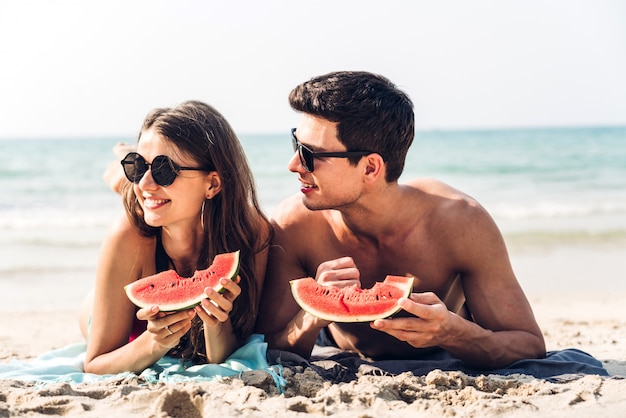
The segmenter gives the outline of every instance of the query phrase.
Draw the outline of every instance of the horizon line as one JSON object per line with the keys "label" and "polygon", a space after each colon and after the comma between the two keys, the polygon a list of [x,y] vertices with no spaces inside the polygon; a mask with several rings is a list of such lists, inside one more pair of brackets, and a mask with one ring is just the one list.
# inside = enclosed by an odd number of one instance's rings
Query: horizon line
{"label": "horizon line", "polygon": [[[622,124],[591,124],[569,125],[548,125],[506,126],[460,127],[416,127],[415,132],[486,132],[509,131],[562,130],[597,129],[626,129],[626,123]],[[52,134],[48,135],[34,134],[0,134],[0,141],[9,140],[33,140],[84,139],[131,138],[136,139],[137,133],[130,134],[126,133],[109,133],[105,134],[91,133],[73,133],[71,134]],[[259,131],[244,130],[234,132],[239,136],[269,136],[285,134],[288,130],[282,131],[278,130],[274,131]]]}

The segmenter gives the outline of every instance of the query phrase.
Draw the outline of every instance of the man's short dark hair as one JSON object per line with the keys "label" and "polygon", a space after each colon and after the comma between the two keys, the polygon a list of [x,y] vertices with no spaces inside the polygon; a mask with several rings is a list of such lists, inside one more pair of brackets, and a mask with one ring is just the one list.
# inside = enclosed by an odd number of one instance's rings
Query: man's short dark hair
{"label": "man's short dark hair", "polygon": [[[368,72],[358,71],[338,71],[316,77],[299,85],[292,90],[289,96],[290,105],[294,110],[326,119],[337,124],[337,133],[339,141],[345,145],[348,150],[367,150],[381,155],[387,165],[386,182],[396,181],[403,171],[406,155],[414,137],[414,119],[413,104],[408,95],[399,89],[385,77]],[[352,163],[357,163],[357,159],[352,159]]]}

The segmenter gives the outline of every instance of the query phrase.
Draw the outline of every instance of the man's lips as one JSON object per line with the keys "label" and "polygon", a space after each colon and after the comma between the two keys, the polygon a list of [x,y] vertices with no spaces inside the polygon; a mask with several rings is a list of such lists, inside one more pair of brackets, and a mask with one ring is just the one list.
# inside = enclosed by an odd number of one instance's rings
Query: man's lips
{"label": "man's lips", "polygon": [[306,193],[310,192],[315,189],[317,188],[317,186],[313,184],[309,183],[306,182],[301,179],[300,178],[301,186],[301,192]]}

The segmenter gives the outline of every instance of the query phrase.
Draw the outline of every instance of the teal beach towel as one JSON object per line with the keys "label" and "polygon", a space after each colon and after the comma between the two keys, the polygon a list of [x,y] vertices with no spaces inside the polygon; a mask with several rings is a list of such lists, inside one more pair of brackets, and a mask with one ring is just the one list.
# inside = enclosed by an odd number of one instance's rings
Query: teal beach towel
{"label": "teal beach towel", "polygon": [[6,363],[0,363],[0,379],[11,380],[34,381],[40,383],[71,382],[69,383],[100,382],[112,379],[121,379],[136,376],[149,383],[164,382],[170,383],[196,381],[208,381],[229,376],[236,376],[245,371],[262,370],[270,374],[280,391],[284,385],[281,366],[270,366],[267,360],[267,344],[264,340],[264,335],[254,334],[248,339],[246,343],[221,364],[205,364],[195,365],[185,362],[180,359],[166,356],[138,375],[130,372],[104,375],[85,373],[83,369],[86,350],[86,343],[75,344],[45,353],[32,360],[16,360]]}

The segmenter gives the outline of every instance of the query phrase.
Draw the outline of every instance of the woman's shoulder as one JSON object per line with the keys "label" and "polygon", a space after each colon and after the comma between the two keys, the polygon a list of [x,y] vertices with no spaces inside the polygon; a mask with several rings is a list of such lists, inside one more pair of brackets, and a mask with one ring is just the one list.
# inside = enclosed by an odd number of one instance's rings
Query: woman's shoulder
{"label": "woman's shoulder", "polygon": [[155,273],[155,251],[156,239],[153,237],[146,237],[140,234],[139,230],[135,228],[127,217],[124,215],[117,218],[110,226],[106,236],[103,242],[99,258],[99,269],[100,273],[112,277],[120,276],[125,283],[144,276]]}
{"label": "woman's shoulder", "polygon": [[125,249],[131,249],[135,250],[143,248],[154,248],[156,238],[143,236],[138,229],[134,226],[126,215],[127,214],[122,214],[113,221],[108,230],[105,240],[112,243],[121,251]]}

